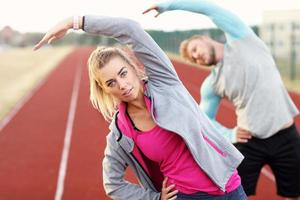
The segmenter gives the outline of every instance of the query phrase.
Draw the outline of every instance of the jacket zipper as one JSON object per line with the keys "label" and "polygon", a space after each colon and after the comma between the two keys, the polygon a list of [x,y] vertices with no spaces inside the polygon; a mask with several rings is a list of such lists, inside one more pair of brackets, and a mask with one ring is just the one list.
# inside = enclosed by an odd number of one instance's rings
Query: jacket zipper
{"label": "jacket zipper", "polygon": [[[131,151],[130,153],[129,153],[134,160],[138,165],[147,178],[149,179],[152,185],[155,190],[155,192],[158,192],[153,183],[153,182],[150,177],[146,171],[135,156],[134,155]],[[120,135],[117,139],[118,144],[121,139],[123,134],[122,133],[117,123],[117,116],[116,114],[115,123],[115,124],[120,134]],[[123,150],[123,151],[128,152],[126,151],[121,147],[123,146],[119,144],[120,146]]]}

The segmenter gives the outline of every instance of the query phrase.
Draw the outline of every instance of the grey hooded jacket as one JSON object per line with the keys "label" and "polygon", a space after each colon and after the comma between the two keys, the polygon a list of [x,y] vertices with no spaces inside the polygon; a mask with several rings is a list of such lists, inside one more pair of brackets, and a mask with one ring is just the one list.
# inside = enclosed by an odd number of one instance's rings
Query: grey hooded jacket
{"label": "grey hooded jacket", "polygon": [[[123,44],[130,45],[138,59],[144,64],[149,81],[146,85],[146,94],[151,100],[151,112],[153,119],[159,126],[172,132],[176,133],[182,137],[193,156],[195,160],[202,169],[221,190],[225,191],[225,186],[234,171],[243,159],[243,157],[234,146],[218,133],[216,128],[212,124],[204,113],[200,111],[197,103],[189,93],[178,77],[172,64],[165,54],[148,34],[143,29],[138,23],[129,19],[98,16],[85,16],[83,29],[88,33],[104,35],[113,37]],[[123,134],[113,120],[110,126],[111,131],[107,137],[107,145],[105,151],[105,156],[103,162],[103,182],[106,193],[113,199],[121,199],[128,200],[135,199],[151,200],[160,198],[160,193],[155,188],[149,177],[134,157],[132,153],[135,141]],[[141,186],[124,181],[124,174],[127,166],[130,166],[137,177]]]}

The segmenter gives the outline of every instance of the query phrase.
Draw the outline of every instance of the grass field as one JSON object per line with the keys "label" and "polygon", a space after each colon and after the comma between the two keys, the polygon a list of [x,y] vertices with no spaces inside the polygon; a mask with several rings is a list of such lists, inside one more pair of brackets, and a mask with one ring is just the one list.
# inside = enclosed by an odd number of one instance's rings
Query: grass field
{"label": "grass field", "polygon": [[0,51],[0,120],[4,118],[4,117],[24,95],[25,95],[55,67],[60,61],[63,58],[72,50],[72,47],[58,47],[54,48],[50,47],[40,49],[39,51],[33,51],[32,48],[12,48],[5,50]]}

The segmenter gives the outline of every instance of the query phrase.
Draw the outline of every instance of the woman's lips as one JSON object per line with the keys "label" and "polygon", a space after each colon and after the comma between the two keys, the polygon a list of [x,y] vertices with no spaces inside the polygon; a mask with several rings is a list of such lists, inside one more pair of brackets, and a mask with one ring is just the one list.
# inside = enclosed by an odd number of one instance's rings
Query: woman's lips
{"label": "woman's lips", "polygon": [[130,89],[123,93],[123,96],[128,97],[126,96],[130,96],[133,89],[132,87],[131,89]]}

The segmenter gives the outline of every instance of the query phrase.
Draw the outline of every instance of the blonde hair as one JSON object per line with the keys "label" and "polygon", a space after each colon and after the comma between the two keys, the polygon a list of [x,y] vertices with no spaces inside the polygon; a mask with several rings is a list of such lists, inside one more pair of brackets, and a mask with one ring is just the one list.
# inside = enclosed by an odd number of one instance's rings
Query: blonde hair
{"label": "blonde hair", "polygon": [[185,60],[189,61],[193,63],[196,63],[196,60],[190,57],[187,51],[187,49],[189,42],[195,39],[201,39],[199,40],[205,39],[209,38],[208,37],[204,35],[195,35],[181,42],[179,50],[181,57]]}
{"label": "blonde hair", "polygon": [[127,55],[121,48],[115,47],[107,47],[103,46],[99,47],[92,52],[88,60],[88,69],[90,84],[90,100],[94,108],[98,110],[103,116],[106,121],[111,121],[113,116],[117,109],[119,102],[120,101],[104,91],[98,76],[100,69],[106,65],[112,58],[119,57],[132,67],[137,73],[138,77],[145,77],[144,73],[140,70],[136,68],[136,67]]}

